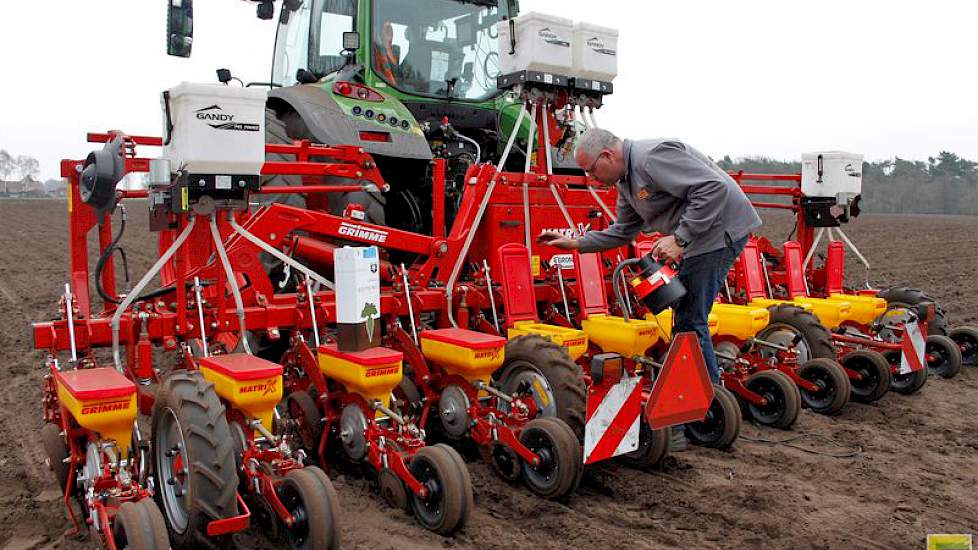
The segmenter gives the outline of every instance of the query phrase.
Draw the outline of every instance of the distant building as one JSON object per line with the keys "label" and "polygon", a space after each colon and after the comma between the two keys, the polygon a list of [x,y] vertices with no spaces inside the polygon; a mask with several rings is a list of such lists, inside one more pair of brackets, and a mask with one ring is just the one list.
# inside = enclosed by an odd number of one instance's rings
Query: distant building
{"label": "distant building", "polygon": [[18,181],[0,181],[0,196],[9,197],[42,197],[47,195],[44,183],[36,180],[29,175]]}

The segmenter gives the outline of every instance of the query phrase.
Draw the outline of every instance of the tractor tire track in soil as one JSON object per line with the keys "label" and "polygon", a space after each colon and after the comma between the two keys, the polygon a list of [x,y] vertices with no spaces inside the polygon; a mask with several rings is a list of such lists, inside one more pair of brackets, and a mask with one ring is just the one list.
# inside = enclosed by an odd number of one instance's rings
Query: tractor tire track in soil
{"label": "tractor tire track in soil", "polygon": [[[978,532],[978,422],[978,368],[966,367],[956,380],[931,379],[918,396],[889,395],[873,406],[851,405],[837,417],[824,417],[803,411],[793,433],[745,426],[743,434],[754,439],[780,440],[802,433],[798,446],[827,454],[859,449],[854,458],[832,458],[785,446],[741,439],[730,453],[695,448],[668,458],[662,467],[650,472],[634,471],[612,462],[587,469],[578,493],[565,503],[537,500],[522,487],[501,482],[484,463],[470,462],[476,506],[467,529],[446,540],[420,529],[406,513],[385,506],[369,481],[336,471],[331,474],[341,499],[344,544],[354,548],[579,548],[583,547],[821,549],[838,548],[921,549],[927,532]],[[38,436],[42,423],[40,396],[43,354],[33,352],[29,322],[53,319],[69,263],[64,201],[0,201],[0,299],[2,367],[0,371],[0,487],[0,546],[82,548],[91,545],[62,537],[69,526],[52,475],[46,468]],[[944,305],[951,325],[978,322],[978,218],[939,216],[899,216],[863,215],[845,229],[874,266],[870,282],[878,286],[905,285],[922,287]],[[131,276],[136,280],[156,257],[155,241],[146,231],[145,203],[131,203],[128,230],[122,242],[129,255]],[[766,213],[763,232],[777,243],[789,233],[792,220],[786,215]],[[237,536],[241,547],[273,547],[258,533]],[[850,284],[861,285],[864,273],[850,254]]]}

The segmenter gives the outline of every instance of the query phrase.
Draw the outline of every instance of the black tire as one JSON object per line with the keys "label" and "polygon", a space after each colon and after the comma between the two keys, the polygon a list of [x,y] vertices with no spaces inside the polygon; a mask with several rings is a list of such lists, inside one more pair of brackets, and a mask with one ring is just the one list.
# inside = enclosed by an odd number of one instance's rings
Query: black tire
{"label": "black tire", "polygon": [[322,416],[314,398],[306,391],[296,391],[289,394],[285,400],[285,409],[289,418],[293,419],[296,423],[298,431],[300,445],[314,456],[318,456],[317,452],[323,430]]}
{"label": "black tire", "polygon": [[41,436],[42,442],[49,465],[55,476],[62,494],[64,494],[68,479],[70,467],[65,461],[69,456],[70,452],[65,438],[61,434],[61,430],[58,425],[51,423],[46,423],[41,432]]}
{"label": "black tire", "polygon": [[[810,359],[822,358],[835,360],[836,353],[830,332],[819,321],[815,315],[797,306],[784,304],[769,307],[770,323],[756,335],[758,339],[784,345],[790,345],[797,334],[802,338],[797,344],[798,360],[802,363]],[[760,350],[763,355],[772,352],[762,346]]]}
{"label": "black tire", "polygon": [[532,492],[538,496],[549,499],[561,499],[572,493],[577,487],[583,473],[582,453],[581,446],[574,432],[562,421],[556,418],[536,418],[525,425],[519,436],[521,443],[545,459],[539,467],[534,467],[525,461],[521,463],[521,471],[524,482]]}
{"label": "black tire", "polygon": [[948,379],[954,378],[960,372],[962,364],[962,357],[961,350],[957,343],[947,336],[937,335],[927,335],[925,348],[927,357],[927,370],[943,378]]}
{"label": "black tire", "polygon": [[766,398],[769,402],[763,406],[756,405],[745,400],[745,407],[752,420],[762,425],[782,429],[789,429],[797,419],[800,409],[801,396],[798,388],[786,374],[775,370],[766,370],[757,372],[747,378],[745,385],[747,389]]}
{"label": "black tire", "polygon": [[730,448],[739,436],[740,429],[742,422],[742,413],[736,398],[725,388],[715,384],[714,388],[715,396],[706,417],[703,421],[686,424],[684,432],[688,440],[693,444],[705,447],[720,449]]}
{"label": "black tire", "polygon": [[867,404],[877,401],[889,391],[892,380],[891,366],[884,356],[874,350],[855,350],[845,355],[841,360],[841,364],[845,367],[856,372],[862,376],[860,380],[850,380],[851,389],[851,399],[856,402]]}
{"label": "black tire", "polygon": [[895,287],[878,292],[877,296],[887,300],[887,311],[897,308],[908,308],[923,302],[932,302],[935,306],[935,314],[934,318],[928,325],[928,335],[947,335],[946,316],[944,309],[932,298],[922,291],[918,289],[907,287]]}
{"label": "black tire", "polygon": [[838,414],[848,403],[852,389],[849,378],[843,368],[835,360],[819,358],[807,361],[800,366],[797,372],[800,377],[819,386],[820,389],[814,392],[810,392],[800,389],[800,395],[804,406],[819,414],[830,415]]}
{"label": "black tire", "polygon": [[431,491],[427,499],[421,499],[413,492],[408,493],[412,511],[421,525],[430,530],[443,536],[449,536],[463,528],[468,516],[472,494],[472,486],[466,484],[466,477],[460,473],[459,466],[461,459],[454,450],[444,446],[433,446],[420,449],[411,460],[409,468],[413,475]]}
{"label": "black tire", "polygon": [[639,444],[636,450],[619,456],[618,459],[627,466],[637,469],[646,469],[658,465],[668,455],[670,443],[671,429],[667,428],[653,430],[643,418],[640,424]]}
{"label": "black tire", "polygon": [[[165,379],[158,390],[152,416],[153,464],[157,487],[156,496],[159,507],[164,513],[174,548],[227,547],[231,536],[207,537],[207,526],[210,521],[236,516],[238,512],[236,490],[238,485],[233,438],[225,415],[225,410],[212,385],[197,372],[175,371]],[[173,473],[174,467],[181,466],[180,471]]]}
{"label": "black tire", "polygon": [[892,379],[890,390],[904,395],[909,395],[918,392],[926,384],[928,376],[928,370],[924,368],[920,370],[906,374],[901,374],[892,371],[892,366],[896,366],[898,371],[902,359],[899,351],[891,351],[884,354],[884,356],[891,365]]}
{"label": "black tire", "polygon": [[579,365],[572,361],[566,349],[539,335],[526,335],[512,339],[506,344],[504,365],[493,375],[506,394],[515,393],[521,381],[536,380],[546,382],[545,393],[541,396],[538,388],[532,386],[531,390],[541,416],[555,416],[561,419],[572,429],[579,441],[583,440],[586,405],[586,394],[583,373]]}
{"label": "black tire", "polygon": [[170,548],[170,543],[165,521],[159,509],[152,499],[146,498],[138,501],[128,501],[121,504],[114,518],[112,526],[112,534],[116,548],[127,548],[133,550],[166,550]]}
{"label": "black tire", "polygon": [[974,366],[978,365],[978,328],[970,326],[959,326],[950,330],[948,335],[959,347],[962,357],[962,364]]}
{"label": "black tire", "polygon": [[447,444],[443,443],[439,443],[434,446],[444,448],[455,464],[461,476],[464,486],[468,488],[462,492],[466,497],[464,503],[464,510],[459,524],[466,525],[471,514],[474,509],[474,492],[470,472],[462,457],[454,448]]}
{"label": "black tire", "polygon": [[288,472],[278,489],[279,498],[287,510],[298,520],[291,526],[281,526],[281,532],[290,548],[297,550],[332,550],[340,547],[340,538],[338,500],[333,486],[323,471],[313,465]]}

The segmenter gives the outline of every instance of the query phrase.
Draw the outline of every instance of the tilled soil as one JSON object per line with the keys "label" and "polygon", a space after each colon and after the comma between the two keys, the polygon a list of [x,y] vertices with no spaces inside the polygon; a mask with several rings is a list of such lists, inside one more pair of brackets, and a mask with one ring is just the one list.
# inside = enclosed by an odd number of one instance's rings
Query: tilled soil
{"label": "tilled soil", "polygon": [[[524,489],[501,482],[484,463],[470,462],[476,506],[468,527],[457,537],[444,539],[422,530],[405,513],[387,508],[368,481],[334,472],[333,478],[341,500],[344,545],[375,549],[424,547],[555,548],[922,548],[927,533],[973,533],[978,531],[978,398],[978,369],[971,367],[952,380],[932,378],[917,396],[888,395],[876,405],[851,405],[837,417],[823,417],[804,410],[793,432],[745,427],[733,452],[694,449],[669,457],[661,468],[643,473],[612,463],[587,469],[579,492],[564,504],[536,499]],[[64,201],[0,201],[0,340],[0,411],[0,548],[91,547],[61,535],[69,525],[40,444],[42,355],[33,351],[29,323],[52,318],[67,274],[67,231]],[[951,324],[978,324],[978,218],[958,217],[865,215],[846,229],[873,265],[872,282],[877,286],[914,285],[925,289],[945,306]],[[146,238],[143,205],[134,203],[126,244],[135,279],[155,256],[155,245]],[[779,242],[791,227],[788,217],[771,215],[764,231]],[[270,546],[258,533],[238,537],[241,546]],[[853,264],[848,271],[854,283],[864,278]]]}

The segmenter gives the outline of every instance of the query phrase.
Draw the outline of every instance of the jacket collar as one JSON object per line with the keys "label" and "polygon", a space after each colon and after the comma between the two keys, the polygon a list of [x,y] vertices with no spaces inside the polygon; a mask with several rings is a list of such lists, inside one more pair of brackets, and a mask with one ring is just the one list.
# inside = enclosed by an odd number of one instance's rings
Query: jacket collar
{"label": "jacket collar", "polygon": [[623,157],[625,169],[625,173],[619,183],[623,184],[627,187],[631,179],[631,168],[630,163],[632,144],[632,140],[625,139],[622,146],[623,152]]}

